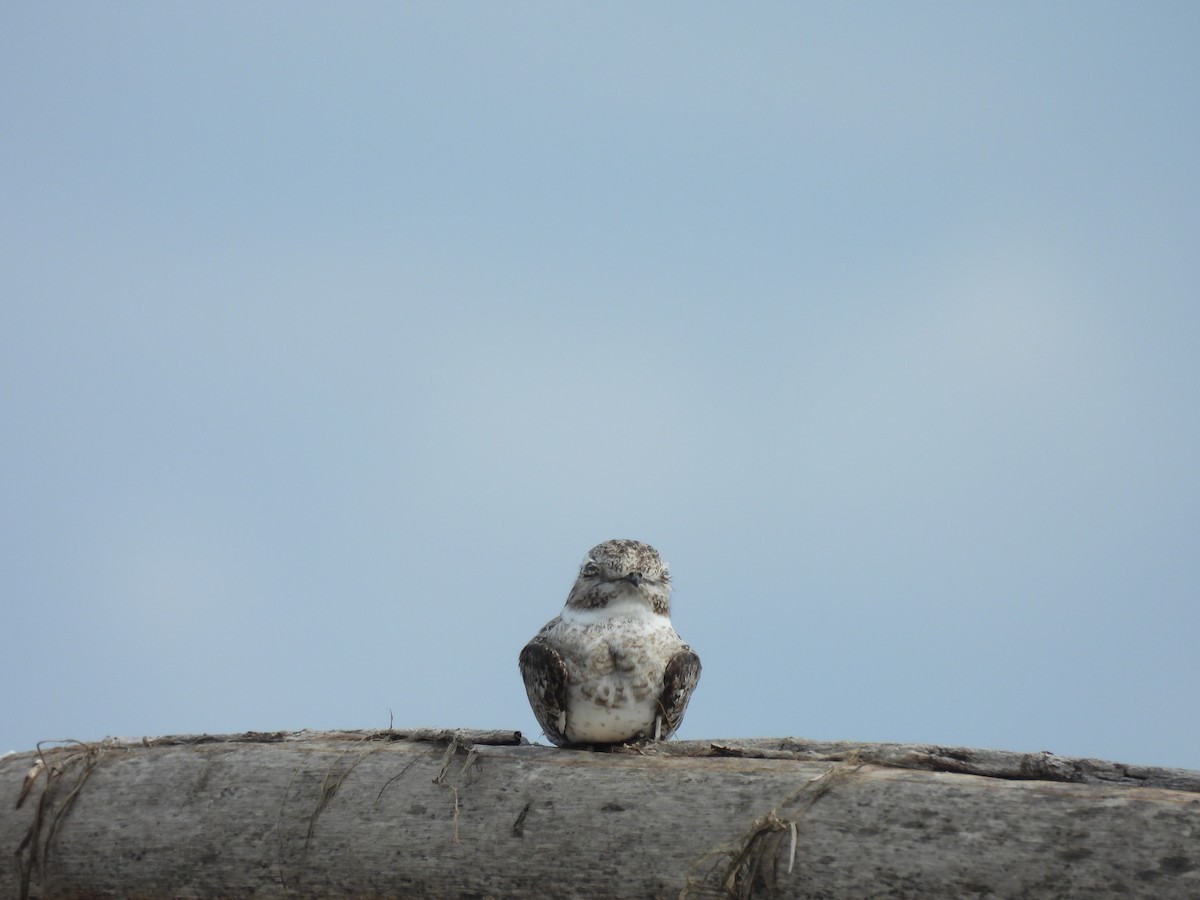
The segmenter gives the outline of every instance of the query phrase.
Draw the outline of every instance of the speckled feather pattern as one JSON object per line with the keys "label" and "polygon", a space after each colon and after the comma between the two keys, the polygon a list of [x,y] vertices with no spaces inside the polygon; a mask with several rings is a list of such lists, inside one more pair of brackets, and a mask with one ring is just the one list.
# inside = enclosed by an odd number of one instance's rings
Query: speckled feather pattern
{"label": "speckled feather pattern", "polygon": [[668,737],[678,728],[700,674],[699,658],[674,630],[670,621],[670,585],[668,569],[652,546],[635,541],[615,539],[596,546],[587,555],[561,614],[546,624],[521,652],[520,667],[533,711],[547,736],[557,745],[609,744]]}

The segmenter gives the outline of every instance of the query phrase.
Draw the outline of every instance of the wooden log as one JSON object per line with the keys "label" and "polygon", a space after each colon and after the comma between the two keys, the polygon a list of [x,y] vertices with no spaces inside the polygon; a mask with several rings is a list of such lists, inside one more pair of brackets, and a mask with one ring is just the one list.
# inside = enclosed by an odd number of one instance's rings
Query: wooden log
{"label": "wooden log", "polygon": [[516,733],[430,730],[198,736],[62,745],[0,758],[0,842],[10,863],[0,866],[0,896],[11,897],[698,897],[1200,897],[1200,773],[1057,757],[925,746],[831,744],[793,739],[669,742],[618,752],[591,753],[528,745]]}

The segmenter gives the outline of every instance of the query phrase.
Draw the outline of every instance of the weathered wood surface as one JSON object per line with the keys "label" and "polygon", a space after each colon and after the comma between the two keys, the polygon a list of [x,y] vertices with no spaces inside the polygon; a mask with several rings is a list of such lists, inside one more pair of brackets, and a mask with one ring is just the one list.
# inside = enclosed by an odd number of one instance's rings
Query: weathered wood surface
{"label": "weathered wood surface", "polygon": [[521,745],[515,732],[425,731],[180,737],[62,746],[0,758],[0,897],[43,897],[671,897],[755,896],[810,897],[1200,897],[1200,773],[1057,757],[923,746],[830,744],[793,739],[669,742],[637,752],[594,753]]}

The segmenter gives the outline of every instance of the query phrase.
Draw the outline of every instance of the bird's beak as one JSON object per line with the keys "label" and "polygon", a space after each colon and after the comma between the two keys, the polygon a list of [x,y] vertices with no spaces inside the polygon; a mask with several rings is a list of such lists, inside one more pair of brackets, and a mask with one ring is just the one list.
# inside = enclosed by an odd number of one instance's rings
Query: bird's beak
{"label": "bird's beak", "polygon": [[627,575],[625,579],[635,586],[640,586],[643,577],[640,572],[634,572]]}

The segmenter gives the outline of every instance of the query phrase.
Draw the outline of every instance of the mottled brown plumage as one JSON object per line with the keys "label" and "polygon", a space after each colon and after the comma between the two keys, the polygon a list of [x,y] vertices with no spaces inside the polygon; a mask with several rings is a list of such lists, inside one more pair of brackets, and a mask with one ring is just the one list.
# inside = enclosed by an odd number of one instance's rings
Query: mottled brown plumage
{"label": "mottled brown plumage", "polygon": [[670,585],[668,569],[652,546],[629,540],[611,540],[594,547],[584,561],[561,614],[546,624],[521,652],[519,662],[530,704],[547,737],[558,746],[615,744],[644,739],[666,739],[678,729],[702,669],[697,655],[675,632],[670,623]]}

